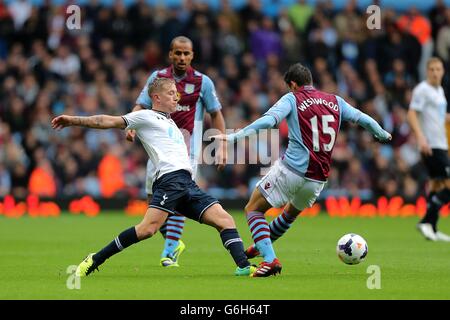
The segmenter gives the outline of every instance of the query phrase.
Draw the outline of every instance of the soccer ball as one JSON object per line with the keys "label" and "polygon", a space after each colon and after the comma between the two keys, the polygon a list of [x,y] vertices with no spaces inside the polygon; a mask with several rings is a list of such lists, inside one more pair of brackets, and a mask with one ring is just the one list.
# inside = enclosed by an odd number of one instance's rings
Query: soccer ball
{"label": "soccer ball", "polygon": [[343,236],[338,240],[337,246],[336,251],[337,249],[337,254],[341,261],[345,263],[350,265],[357,264],[364,260],[367,255],[368,251],[368,246],[366,241],[360,236],[356,234],[351,233]]}

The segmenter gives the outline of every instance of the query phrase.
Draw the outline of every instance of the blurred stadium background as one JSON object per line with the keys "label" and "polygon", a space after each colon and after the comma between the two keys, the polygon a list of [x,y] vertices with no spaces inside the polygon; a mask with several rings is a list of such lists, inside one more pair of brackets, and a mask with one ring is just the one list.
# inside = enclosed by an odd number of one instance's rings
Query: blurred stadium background
{"label": "blurred stadium background", "polygon": [[[0,1],[0,199],[10,194],[16,199],[24,199],[30,194],[61,200],[89,195],[96,199],[145,199],[145,169],[147,157],[139,142],[133,144],[126,141],[124,132],[117,130],[100,131],[71,128],[58,133],[51,129],[50,120],[61,113],[82,115],[103,114],[123,114],[129,112],[151,72],[168,64],[167,55],[171,38],[184,34],[193,40],[195,55],[193,66],[213,79],[222,104],[227,128],[241,128],[260,116],[286,91],[282,76],[288,65],[300,61],[311,68],[315,85],[322,90],[337,94],[373,117],[394,135],[390,144],[377,144],[368,133],[354,126],[344,125],[335,145],[331,175],[321,200],[329,196],[358,197],[371,203],[381,196],[401,196],[408,202],[413,202],[426,191],[426,176],[406,116],[412,89],[424,76],[424,59],[433,55],[443,58],[447,71],[443,85],[450,102],[450,1],[381,1],[381,30],[369,30],[366,26],[366,9],[373,1],[297,1],[293,0],[167,1],[32,1],[26,0]],[[260,176],[260,165],[230,165],[221,173],[214,166],[202,165],[198,183],[216,197],[244,202]],[[66,9],[69,4],[78,4],[82,9],[81,30],[67,30],[65,22],[68,16]],[[282,146],[287,144],[287,128],[284,122],[280,127]]]}

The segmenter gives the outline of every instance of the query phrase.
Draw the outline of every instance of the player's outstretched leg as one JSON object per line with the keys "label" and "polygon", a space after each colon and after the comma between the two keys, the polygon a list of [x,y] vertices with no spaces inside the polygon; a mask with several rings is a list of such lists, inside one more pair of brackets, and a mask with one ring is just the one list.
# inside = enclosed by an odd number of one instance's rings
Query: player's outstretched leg
{"label": "player's outstretched leg", "polygon": [[243,243],[236,228],[235,223],[231,215],[224,210],[220,204],[216,203],[207,209],[202,216],[202,222],[216,228],[219,232],[223,245],[229,252],[237,266],[235,273],[236,276],[250,276],[256,271],[256,267],[251,265],[246,256],[245,256]]}
{"label": "player's outstretched leg", "polygon": [[271,206],[263,196],[258,189],[255,189],[250,198],[250,199],[245,208],[247,221],[252,235],[252,237],[257,249],[263,257],[264,261],[260,263],[257,269],[253,275],[253,277],[265,277],[281,273],[282,266],[275,254],[270,237],[270,228],[265,218],[264,214]]}
{"label": "player's outstretched leg", "polygon": [[[283,236],[286,231],[291,227],[291,225],[295,220],[298,215],[298,212],[296,212],[291,216],[288,211],[284,208],[283,212],[274,219],[273,219],[269,225],[270,233],[270,238],[272,243],[282,236]],[[245,252],[248,259],[251,259],[261,255],[254,243],[251,246],[247,248]]]}
{"label": "player's outstretched leg", "polygon": [[281,272],[282,267],[281,264],[277,258],[273,249],[272,242],[270,239],[270,230],[267,222],[265,218],[263,213],[255,211],[250,211],[247,215],[248,224],[250,228],[254,242],[258,251],[262,254],[264,261],[260,263],[257,269],[253,275],[253,277],[266,277],[271,275],[275,275]]}
{"label": "player's outstretched leg", "polygon": [[79,265],[76,270],[76,275],[81,277],[86,276],[93,272],[94,270],[98,270],[98,266],[99,266],[107,259],[113,255],[116,254],[132,244],[139,242],[135,227],[134,226],[130,228],[125,230],[121,233],[110,243],[98,252],[89,254]]}
{"label": "player's outstretched leg", "polygon": [[88,275],[95,270],[109,258],[135,243],[151,237],[156,233],[167,217],[168,213],[164,211],[154,208],[149,208],[141,223],[125,230],[116,237],[106,246],[98,252],[89,254],[79,265],[76,270],[76,276],[83,277]]}
{"label": "player's outstretched leg", "polygon": [[185,248],[185,244],[180,239],[182,235],[184,228],[185,221],[185,217],[181,215],[170,215],[166,221],[160,229],[160,231],[163,235],[165,239],[165,245],[162,253],[160,262],[161,266],[166,267],[179,267],[179,259],[180,255],[184,252]]}

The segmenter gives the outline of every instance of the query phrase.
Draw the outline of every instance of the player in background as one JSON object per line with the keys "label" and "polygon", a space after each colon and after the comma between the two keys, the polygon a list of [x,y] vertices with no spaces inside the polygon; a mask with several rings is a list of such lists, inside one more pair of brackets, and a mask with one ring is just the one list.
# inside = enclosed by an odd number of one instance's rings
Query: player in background
{"label": "player in background", "polygon": [[243,244],[236,228],[234,220],[222,207],[215,198],[202,191],[192,179],[192,168],[182,133],[171,118],[170,114],[176,110],[178,99],[177,89],[174,80],[162,78],[154,81],[149,88],[149,94],[152,98],[153,104],[152,110],[144,110],[133,112],[123,116],[113,116],[101,115],[86,117],[81,117],[62,115],[52,120],[52,127],[57,130],[69,126],[78,126],[101,129],[115,128],[135,130],[156,170],[156,179],[153,184],[153,196],[142,222],[137,225],[125,230],[100,251],[90,254],[81,262],[76,271],[76,276],[87,276],[108,258],[135,243],[153,236],[159,229],[169,215],[182,211],[189,218],[216,228],[219,232],[224,247],[229,251],[237,266],[235,275],[242,276],[250,276],[256,268],[250,264],[245,254]]}
{"label": "player in background", "polygon": [[[273,249],[272,242],[276,240],[286,232],[302,210],[312,206],[323,189],[328,177],[331,161],[331,156],[336,138],[340,128],[341,121],[348,121],[356,123],[368,130],[380,141],[386,141],[391,139],[391,135],[380,127],[378,123],[367,115],[351,106],[340,97],[317,90],[312,86],[312,78],[310,70],[299,63],[290,66],[283,79],[292,92],[287,93],[260,118],[245,128],[233,134],[212,136],[212,138],[234,142],[252,134],[261,129],[274,127],[280,124],[283,119],[287,119],[289,140],[287,149],[283,157],[277,160],[268,173],[258,183],[245,208],[246,216],[254,243],[246,251],[246,255],[250,258],[262,255],[264,260],[253,275],[255,277],[264,277],[281,273],[282,266]],[[269,226],[265,218],[264,213],[273,206],[277,208],[285,206],[283,212],[272,221]]]}
{"label": "player in background", "polygon": [[[221,110],[221,105],[217,97],[214,85],[209,77],[193,69],[191,65],[194,55],[192,42],[188,37],[180,36],[173,39],[170,46],[169,59],[172,65],[152,73],[137,100],[133,111],[152,107],[152,101],[148,94],[148,87],[156,78],[170,78],[175,80],[180,97],[176,112],[171,115],[174,121],[183,133],[188,150],[193,171],[193,179],[195,180],[199,156],[201,155],[204,112],[208,112],[211,116],[212,127],[223,133],[225,132],[225,122]],[[184,243],[180,240],[184,229],[185,216],[180,215],[170,215],[159,231],[165,239],[165,243],[160,262],[161,266],[168,267],[179,266],[178,260],[185,247]],[[151,199],[153,182],[156,170],[149,160],[147,164],[146,193]],[[226,145],[216,153],[216,162],[220,171],[226,164]],[[131,129],[127,134],[127,139],[133,142],[135,133]]]}
{"label": "player in background", "polygon": [[427,61],[427,78],[416,86],[413,91],[408,114],[408,120],[417,140],[418,147],[429,176],[429,193],[427,199],[427,210],[425,215],[417,225],[418,229],[426,239],[437,241],[450,241],[450,236],[442,232],[437,230],[437,224],[439,217],[439,209],[450,201],[450,165],[448,155],[448,145],[445,122],[450,120],[450,115],[447,111],[447,101],[443,89],[441,85],[444,74],[444,67],[442,62],[439,58],[433,57]]}

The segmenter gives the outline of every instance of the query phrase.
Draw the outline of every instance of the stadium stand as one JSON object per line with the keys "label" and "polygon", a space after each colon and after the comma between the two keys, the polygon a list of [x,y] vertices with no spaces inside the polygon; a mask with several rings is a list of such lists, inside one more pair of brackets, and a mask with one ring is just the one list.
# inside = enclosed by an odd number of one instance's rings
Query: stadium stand
{"label": "stadium stand", "polygon": [[[193,39],[195,53],[194,66],[211,77],[216,86],[228,128],[241,128],[264,113],[286,90],[282,76],[288,65],[299,60],[312,69],[316,87],[337,94],[373,117],[394,135],[392,143],[382,145],[375,143],[370,135],[354,126],[345,125],[336,142],[330,179],[322,196],[335,195],[358,196],[365,200],[382,195],[389,197],[396,195],[412,200],[425,193],[425,176],[414,138],[406,121],[406,115],[412,88],[423,78],[422,60],[432,55],[440,56],[450,70],[450,7],[440,0],[435,3],[422,1],[428,7],[388,8],[382,8],[382,27],[379,31],[366,28],[366,13],[353,1],[320,2],[284,1],[270,11],[258,0],[243,1],[177,2],[164,6],[144,1],[80,1],[82,12],[82,29],[69,31],[65,26],[67,3],[19,0],[0,2],[0,197],[10,194],[22,198],[29,192],[51,196],[107,196],[144,197],[146,155],[139,143],[128,143],[122,131],[96,131],[73,128],[57,132],[51,130],[50,120],[61,113],[83,115],[100,114],[122,114],[130,111],[150,72],[168,64],[166,56],[171,39],[178,35],[185,35]],[[260,173],[261,165],[230,165],[221,173],[213,166],[201,165],[199,184],[221,199],[247,198]],[[287,140],[286,126],[282,124],[279,129],[283,146]],[[450,89],[449,72],[443,82],[448,98]]]}

